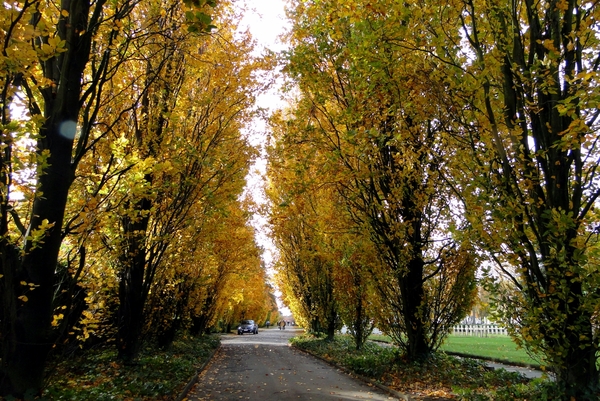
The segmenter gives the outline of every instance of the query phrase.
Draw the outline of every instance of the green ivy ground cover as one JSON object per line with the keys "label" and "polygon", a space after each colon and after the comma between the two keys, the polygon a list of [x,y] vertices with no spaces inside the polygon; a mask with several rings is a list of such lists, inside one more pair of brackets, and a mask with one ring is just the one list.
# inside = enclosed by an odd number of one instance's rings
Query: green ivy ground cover
{"label": "green ivy ground cover", "polygon": [[48,370],[52,372],[42,398],[44,400],[102,401],[107,400],[139,401],[160,400],[174,400],[196,372],[213,353],[219,344],[219,336],[184,337],[176,341],[168,351],[160,350],[153,347],[145,347],[135,364],[125,365],[117,360],[115,347],[89,350],[71,358],[59,360]]}

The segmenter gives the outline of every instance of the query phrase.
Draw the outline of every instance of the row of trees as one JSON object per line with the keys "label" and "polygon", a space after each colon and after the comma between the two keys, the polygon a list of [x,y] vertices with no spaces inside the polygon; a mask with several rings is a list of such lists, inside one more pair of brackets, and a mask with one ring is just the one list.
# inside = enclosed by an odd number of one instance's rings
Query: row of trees
{"label": "row of trees", "polygon": [[36,393],[42,388],[46,361],[51,349],[57,352],[91,343],[114,342],[123,361],[132,362],[145,338],[167,347],[182,327],[201,334],[220,322],[225,328],[245,315],[264,320],[277,307],[266,281],[253,231],[247,224],[251,202],[242,198],[245,177],[256,153],[240,132],[253,116],[253,97],[263,89],[259,72],[268,67],[268,59],[250,57],[254,46],[248,34],[236,33],[238,17],[227,2],[162,0],[152,1],[27,0],[6,2],[0,12],[0,84],[1,120],[0,191],[0,335],[2,346],[0,373],[0,395]]}
{"label": "row of trees", "polygon": [[297,320],[303,320],[313,329],[332,333],[339,318],[353,331],[359,347],[373,320],[400,344],[409,358],[418,359],[436,350],[451,326],[470,308],[475,291],[475,266],[486,266],[482,281],[492,294],[494,313],[520,345],[539,355],[552,367],[566,395],[587,398],[598,385],[598,284],[596,200],[600,194],[598,174],[598,77],[600,41],[598,8],[594,1],[504,1],[452,0],[447,2],[374,0],[348,1],[292,1],[288,15],[292,26],[287,38],[291,49],[281,55],[289,82],[290,108],[272,118],[273,138],[269,173],[273,236],[280,250],[278,280]]}

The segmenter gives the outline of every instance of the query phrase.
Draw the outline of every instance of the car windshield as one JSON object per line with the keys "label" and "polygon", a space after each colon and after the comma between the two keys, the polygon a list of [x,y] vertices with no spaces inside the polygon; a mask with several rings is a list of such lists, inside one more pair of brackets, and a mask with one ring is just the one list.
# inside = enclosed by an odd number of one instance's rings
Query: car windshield
{"label": "car windshield", "polygon": [[243,324],[253,324],[253,321],[251,320],[244,320],[240,323]]}

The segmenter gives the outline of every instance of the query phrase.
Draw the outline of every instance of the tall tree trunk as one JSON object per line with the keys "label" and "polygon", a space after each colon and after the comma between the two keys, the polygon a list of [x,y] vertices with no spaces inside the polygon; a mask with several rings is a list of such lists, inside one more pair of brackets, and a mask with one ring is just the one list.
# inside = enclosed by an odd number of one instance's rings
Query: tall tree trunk
{"label": "tall tree trunk", "polygon": [[[23,258],[19,281],[40,285],[26,293],[27,301],[18,300],[14,328],[14,345],[7,356],[6,363],[7,371],[16,394],[21,394],[28,390],[38,391],[42,385],[43,374],[47,355],[52,345],[51,330],[54,277],[61,241],[61,231],[69,186],[72,181],[72,172],[70,168],[70,141],[54,136],[58,146],[52,146],[49,168],[40,180],[40,191],[51,196],[40,198],[34,203],[32,223],[33,228],[41,226],[43,220],[54,222],[54,226],[45,233],[43,245],[37,246],[27,244],[25,257]],[[69,150],[68,156],[60,153],[65,153]]]}
{"label": "tall tree trunk", "polygon": [[565,332],[567,355],[565,358],[565,365],[557,371],[559,383],[567,383],[567,394],[578,397],[585,396],[588,389],[592,388],[597,388],[599,381],[597,363],[597,347],[591,342],[586,339],[593,338],[592,315],[585,313],[571,314],[570,319],[574,324],[567,325]]}
{"label": "tall tree trunk", "polygon": [[338,313],[336,304],[333,292],[333,285],[331,275],[329,271],[327,274],[327,282],[326,286],[327,290],[327,321],[327,325],[326,332],[328,341],[333,341],[335,335],[336,325],[338,318]]}
{"label": "tall tree trunk", "polygon": [[408,271],[399,278],[403,309],[403,317],[406,331],[407,341],[407,357],[411,360],[417,360],[425,357],[430,353],[431,349],[426,337],[427,333],[422,312],[422,304],[424,296],[423,279],[423,261],[419,258],[413,258],[408,264]]}
{"label": "tall tree trunk", "polygon": [[[219,284],[217,282],[213,288],[209,292],[204,300],[201,308],[199,314],[191,314],[192,325],[189,331],[193,336],[206,333],[209,329],[209,325],[215,315]],[[227,332],[231,332],[232,322],[227,322]]]}
{"label": "tall tree trunk", "polygon": [[402,296],[404,311],[404,317],[408,341],[408,345],[407,354],[410,359],[414,360],[426,357],[431,351],[431,345],[429,341],[427,328],[425,323],[429,318],[429,316],[424,316],[423,305],[425,301],[425,294],[423,277],[424,275],[424,265],[422,245],[424,241],[421,230],[422,220],[422,213],[417,208],[411,196],[408,196],[404,203],[409,205],[405,217],[407,221],[411,222],[411,228],[409,236],[410,256],[407,266],[407,272],[401,279],[400,291],[402,292]]}
{"label": "tall tree trunk", "polygon": [[[148,217],[133,219],[128,216],[123,216],[123,233],[126,242],[125,253],[123,257],[124,267],[119,285],[119,301],[117,346],[119,359],[129,363],[136,357],[139,349],[139,341],[144,323],[144,306],[147,293],[144,283],[146,268],[146,254],[145,239],[149,221]],[[147,199],[141,199],[133,209],[141,213],[150,209],[151,202]],[[145,178],[151,182],[150,178]]]}
{"label": "tall tree trunk", "polygon": [[[188,297],[189,291],[186,294],[176,300],[176,304],[173,312],[173,316],[171,320],[169,320],[165,327],[161,328],[157,336],[158,346],[164,350],[171,348],[178,331],[181,327],[183,318],[188,302]],[[185,292],[180,284],[178,290],[176,291]]]}
{"label": "tall tree trunk", "polygon": [[337,320],[335,315],[334,314],[330,314],[327,324],[326,340],[329,341],[333,341],[335,336],[336,320]]}
{"label": "tall tree trunk", "polygon": [[[361,350],[365,341],[364,331],[363,313],[363,301],[362,296],[359,296],[357,300],[355,315],[354,314],[355,319],[353,323],[354,335],[355,340],[356,350]],[[360,283],[357,283],[357,280],[355,278],[355,288],[359,288]]]}

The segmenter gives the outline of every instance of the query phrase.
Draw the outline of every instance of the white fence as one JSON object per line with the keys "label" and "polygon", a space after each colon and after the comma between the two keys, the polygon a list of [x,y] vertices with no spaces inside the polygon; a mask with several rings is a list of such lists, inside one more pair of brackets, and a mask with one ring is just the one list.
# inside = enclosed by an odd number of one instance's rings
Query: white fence
{"label": "white fence", "polygon": [[487,337],[493,335],[508,335],[506,328],[499,326],[495,324],[458,324],[453,327],[453,334],[458,335],[470,336]]}

